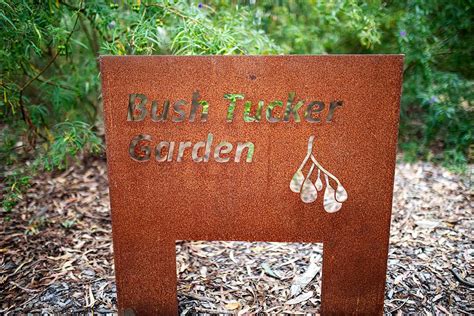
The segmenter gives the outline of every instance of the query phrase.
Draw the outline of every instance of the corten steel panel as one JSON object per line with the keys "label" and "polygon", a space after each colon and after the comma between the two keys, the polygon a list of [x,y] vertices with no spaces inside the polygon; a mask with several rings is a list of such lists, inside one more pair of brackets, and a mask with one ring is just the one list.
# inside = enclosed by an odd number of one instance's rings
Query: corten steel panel
{"label": "corten steel panel", "polygon": [[[113,224],[113,238],[119,309],[132,308],[139,314],[173,315],[177,313],[175,250],[175,240],[227,240],[293,242],[322,242],[324,249],[323,261],[322,310],[323,314],[382,314],[383,306],[401,87],[403,55],[341,55],[337,56],[218,56],[190,57],[154,56],[102,57],[101,64],[106,130],[107,154]],[[209,132],[214,135],[214,146],[223,139],[231,142],[252,141],[255,145],[253,161],[219,163],[212,158],[206,163],[193,162],[188,151],[183,162],[157,163],[153,157],[147,163],[131,160],[128,149],[131,139],[139,134],[151,134],[154,145],[161,141],[205,141]],[[228,101],[222,96],[229,93],[241,93],[252,102],[281,100],[286,104],[289,92],[296,92],[296,100],[323,100],[326,104],[321,123],[293,122],[268,123],[263,112],[260,123],[247,123],[242,120],[243,102],[237,102],[234,123],[225,122]],[[306,204],[288,187],[293,175],[306,155],[308,138],[315,135],[313,153],[321,164],[341,181],[350,196],[337,213],[324,212],[321,190],[317,202]],[[126,121],[130,93],[143,93],[151,100],[186,100],[189,104],[194,90],[210,104],[208,122],[175,122],[153,122],[148,116],[141,122]],[[336,109],[331,123],[324,121],[330,100],[343,100],[343,106]]]}

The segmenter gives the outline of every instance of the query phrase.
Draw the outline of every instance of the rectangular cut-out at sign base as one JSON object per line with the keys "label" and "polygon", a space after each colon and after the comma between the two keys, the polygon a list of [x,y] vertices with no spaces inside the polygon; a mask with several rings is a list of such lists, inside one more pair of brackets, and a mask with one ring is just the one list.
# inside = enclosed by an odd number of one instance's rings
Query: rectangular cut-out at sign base
{"label": "rectangular cut-out at sign base", "polygon": [[342,55],[338,56],[204,56],[198,57],[154,56],[102,57],[101,62],[116,274],[119,309],[131,308],[140,314],[177,314],[176,285],[175,240],[228,240],[324,243],[322,295],[322,313],[382,314],[383,305],[403,59],[401,55]]}
{"label": "rectangular cut-out at sign base", "polygon": [[257,313],[268,313],[274,315],[279,315],[286,311],[316,314],[320,312],[321,284],[321,275],[323,252],[323,244],[284,243],[248,242],[232,241],[176,241],[177,286],[179,305],[179,312],[188,311],[187,316],[206,311],[222,311],[231,308],[228,312],[236,313],[245,309],[245,315],[253,315]]}

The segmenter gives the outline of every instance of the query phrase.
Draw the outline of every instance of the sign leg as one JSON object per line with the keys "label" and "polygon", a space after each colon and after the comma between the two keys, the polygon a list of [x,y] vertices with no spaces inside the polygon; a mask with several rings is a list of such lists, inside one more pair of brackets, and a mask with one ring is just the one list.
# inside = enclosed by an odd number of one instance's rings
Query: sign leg
{"label": "sign leg", "polygon": [[380,240],[375,242],[356,240],[349,238],[344,238],[340,241],[324,243],[323,266],[322,299],[322,315],[339,315],[343,314],[360,315],[382,315],[383,311],[387,254],[387,244]]}
{"label": "sign leg", "polygon": [[174,240],[160,240],[152,247],[144,246],[138,257],[126,256],[132,253],[121,248],[121,253],[126,255],[116,258],[116,267],[122,271],[126,271],[121,278],[117,277],[118,296],[119,310],[121,315],[132,312],[136,315],[178,315],[177,300],[176,257]]}

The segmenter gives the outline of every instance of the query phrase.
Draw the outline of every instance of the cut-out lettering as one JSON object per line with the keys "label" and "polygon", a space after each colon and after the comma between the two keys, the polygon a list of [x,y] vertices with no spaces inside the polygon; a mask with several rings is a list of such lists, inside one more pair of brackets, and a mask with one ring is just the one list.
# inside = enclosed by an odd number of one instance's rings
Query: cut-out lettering
{"label": "cut-out lettering", "polygon": [[172,120],[174,122],[182,122],[185,120],[186,116],[186,114],[183,108],[186,104],[186,101],[182,100],[179,100],[175,102],[173,106],[173,111],[178,115],[177,117],[173,117]]}
{"label": "cut-out lettering", "polygon": [[202,141],[198,142],[193,146],[192,154],[192,158],[194,162],[202,162],[205,157],[204,155],[201,157],[198,155],[201,148],[205,150],[206,146],[206,143]]}
{"label": "cut-out lettering", "polygon": [[254,144],[251,142],[247,142],[243,143],[238,143],[236,152],[235,161],[236,162],[240,162],[242,154],[243,154],[244,150],[247,150],[247,154],[246,161],[248,163],[252,162],[254,152],[255,148]]}
{"label": "cut-out lettering", "polygon": [[268,106],[266,110],[266,118],[268,122],[273,123],[279,122],[280,120],[279,118],[274,116],[273,112],[276,106],[277,107],[283,107],[283,102],[281,101],[272,101]]}
{"label": "cut-out lettering", "polygon": [[294,92],[290,92],[288,98],[283,120],[285,122],[289,122],[291,114],[294,118],[295,123],[296,122],[301,122],[300,117],[298,112],[300,108],[304,105],[304,101],[298,101],[293,107],[292,105],[295,98],[295,94]]}
{"label": "cut-out lettering", "polygon": [[251,115],[252,103],[251,101],[246,101],[244,105],[244,121],[247,122],[259,122],[261,119],[262,110],[264,105],[264,101],[259,101],[258,104],[256,111],[254,116]]}
{"label": "cut-out lettering", "polygon": [[315,117],[315,114],[318,115],[323,111],[325,107],[324,102],[320,101],[313,101],[308,104],[308,105],[305,112],[305,117],[306,121],[315,123],[320,122],[321,122],[321,118],[319,117]]}
{"label": "cut-out lettering", "polygon": [[214,153],[214,159],[218,162],[228,162],[230,159],[230,157],[223,157],[223,155],[229,154],[232,150],[233,147],[231,143],[225,141],[220,143],[216,146]]}
{"label": "cut-out lettering", "polygon": [[[130,121],[141,121],[144,119],[148,112],[146,108],[147,98],[144,94],[130,94],[129,97],[128,113],[127,120]],[[137,99],[140,101],[137,105],[136,103]]]}
{"label": "cut-out lettering", "polygon": [[342,107],[343,105],[343,101],[333,101],[330,103],[330,107],[328,115],[326,119],[327,122],[331,122],[334,115],[334,112],[337,107]]}
{"label": "cut-out lettering", "polygon": [[[173,155],[173,153],[170,147],[171,147],[169,142],[163,141],[157,145],[155,152],[155,155],[156,161],[161,162],[165,162],[168,158],[168,157]],[[166,153],[164,155],[163,153],[164,149],[166,149]]]}
{"label": "cut-out lettering", "polygon": [[234,113],[236,105],[236,101],[244,99],[244,95],[240,94],[225,94],[224,97],[225,99],[230,101],[229,105],[228,106],[227,114],[226,116],[227,122],[232,122],[234,119]]}
{"label": "cut-out lettering", "polygon": [[149,160],[151,151],[150,147],[150,143],[152,139],[150,135],[142,134],[140,134],[133,138],[130,143],[129,148],[129,152],[130,156],[133,160],[138,161],[140,162]]}
{"label": "cut-out lettering", "polygon": [[181,142],[179,146],[178,153],[177,162],[181,162],[183,158],[185,149],[188,148],[192,147],[192,143],[190,142]]}
{"label": "cut-out lettering", "polygon": [[202,109],[201,112],[201,122],[206,122],[208,118],[208,105],[207,101],[199,101],[200,96],[198,91],[194,91],[192,96],[192,100],[191,111],[189,119],[190,122],[194,122],[197,113],[200,107]]}
{"label": "cut-out lettering", "polygon": [[[230,123],[236,121],[236,111],[237,101],[243,100],[243,110],[240,117],[244,122],[249,123],[261,122],[262,118],[262,112],[265,112],[266,121],[272,123],[293,121],[299,124],[302,120],[300,116],[304,116],[305,121],[311,123],[331,122],[334,116],[336,108],[343,106],[343,101],[334,100],[329,102],[330,106],[325,118],[323,117],[326,104],[322,101],[312,101],[306,104],[304,100],[296,101],[296,92],[289,92],[285,106],[283,101],[277,100],[267,103],[263,100],[256,101],[252,100],[246,100],[244,94],[225,94],[223,99],[229,101],[225,115],[225,120]],[[181,99],[177,100],[173,103],[168,99],[164,99],[163,101],[153,100],[149,103],[147,96],[143,94],[130,94],[129,98],[127,116],[127,121],[143,121],[148,115],[153,122],[166,122],[171,114],[171,121],[177,123],[185,121],[186,119],[190,122],[207,122],[209,118],[209,111],[210,105],[208,101],[202,100],[199,91],[195,90],[192,94],[190,102]],[[169,113],[171,105],[172,114]],[[304,107],[304,111],[300,110]]]}
{"label": "cut-out lettering", "polygon": [[159,109],[159,105],[158,101],[152,101],[151,116],[152,121],[157,122],[166,121],[168,115],[169,107],[169,100],[165,100],[163,103],[163,108],[160,114],[158,116]]}
{"label": "cut-out lettering", "polygon": [[[215,145],[213,144],[214,137],[212,133],[208,133],[206,141],[198,141],[194,143],[190,141],[182,141],[178,143],[173,141],[160,141],[156,144],[151,136],[140,134],[133,138],[129,146],[129,155],[133,160],[142,162],[149,161],[153,154],[157,163],[171,162],[176,158],[176,162],[191,161],[199,163],[203,162],[208,163],[212,157],[217,162],[223,163],[233,161],[239,163],[243,155],[246,155],[245,162],[252,162],[255,148],[253,142],[238,142],[234,144],[227,141],[222,141]],[[175,146],[178,148],[176,157],[174,157],[174,150]],[[190,151],[190,155],[186,154],[186,150]]]}

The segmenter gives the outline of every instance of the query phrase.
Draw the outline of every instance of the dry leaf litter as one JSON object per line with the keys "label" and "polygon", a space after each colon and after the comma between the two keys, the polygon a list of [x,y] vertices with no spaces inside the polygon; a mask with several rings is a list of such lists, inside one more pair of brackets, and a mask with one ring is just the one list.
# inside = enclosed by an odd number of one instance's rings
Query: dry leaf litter
{"label": "dry leaf litter", "polygon": [[[51,175],[44,174],[36,178],[22,202],[9,213],[2,212],[0,247],[0,314],[35,313],[116,313],[116,296],[111,239],[111,227],[105,161],[92,160],[74,167],[61,174]],[[398,163],[396,172],[394,202],[387,276],[385,314],[462,315],[474,314],[473,239],[473,211],[474,207],[472,185],[469,180],[428,163],[419,162],[415,164]],[[321,268],[323,249],[320,244],[266,243],[179,241],[177,247],[178,304],[181,315],[202,314],[243,315],[256,313],[271,314],[284,313],[294,315],[317,314],[320,306]]]}

